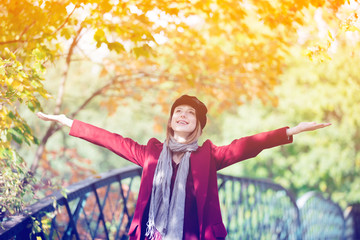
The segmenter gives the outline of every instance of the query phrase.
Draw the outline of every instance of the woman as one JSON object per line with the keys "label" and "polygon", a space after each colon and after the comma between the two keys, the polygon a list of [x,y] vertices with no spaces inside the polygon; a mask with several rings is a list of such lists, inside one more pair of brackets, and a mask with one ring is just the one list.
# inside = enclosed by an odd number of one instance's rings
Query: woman
{"label": "woman", "polygon": [[273,147],[293,142],[292,136],[301,132],[319,129],[330,125],[329,123],[319,124],[312,122],[301,123],[297,126],[292,128],[286,127],[234,140],[231,144],[224,146],[215,146],[210,140],[206,140],[202,146],[198,146],[198,140],[207,121],[207,107],[194,96],[183,95],[175,101],[172,106],[167,128],[167,136],[164,144],[154,138],[150,139],[146,145],[141,145],[132,140],[85,123],[77,120],[72,120],[63,115],[46,115],[38,112],[40,119],[58,122],[71,128],[69,134],[83,139],[106,148],[143,168],[139,193],[136,208],[129,232],[130,239],[225,239],[227,233],[222,221],[218,193],[216,171],[238,162],[256,156],[264,149]]}

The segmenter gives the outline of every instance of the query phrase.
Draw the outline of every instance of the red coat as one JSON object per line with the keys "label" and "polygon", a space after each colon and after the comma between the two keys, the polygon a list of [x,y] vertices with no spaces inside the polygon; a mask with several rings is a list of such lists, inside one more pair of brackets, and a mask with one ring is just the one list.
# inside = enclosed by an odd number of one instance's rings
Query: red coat
{"label": "red coat", "polygon": [[[193,176],[194,187],[197,205],[200,239],[225,239],[227,233],[222,221],[218,194],[217,177],[217,171],[240,161],[257,156],[263,149],[270,148],[292,142],[292,137],[288,137],[286,133],[287,126],[279,129],[250,136],[238,139],[225,146],[216,146],[208,139],[194,152],[190,155],[191,173]],[[134,215],[129,232],[130,239],[140,239],[141,227],[141,219],[151,194],[153,178],[158,158],[162,150],[163,144],[155,138],[151,138],[146,145],[141,145],[132,140],[80,121],[74,120],[69,134],[73,136],[81,138],[110,150],[122,157],[142,167],[143,169],[140,188],[138,198]]]}

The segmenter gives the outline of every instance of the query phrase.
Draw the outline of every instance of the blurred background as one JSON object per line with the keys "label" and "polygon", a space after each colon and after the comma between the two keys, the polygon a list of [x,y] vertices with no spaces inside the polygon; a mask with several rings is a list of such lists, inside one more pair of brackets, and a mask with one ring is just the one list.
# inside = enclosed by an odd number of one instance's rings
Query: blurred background
{"label": "blurred background", "polygon": [[122,1],[109,0],[41,1],[26,0],[16,1],[5,0],[0,2],[0,63],[1,173],[0,180],[1,192],[0,203],[2,212],[12,213],[54,191],[92,175],[130,164],[109,151],[68,135],[69,129],[39,120],[34,113],[41,111],[48,114],[63,114],[134,139],[144,145],[152,136],[164,141],[169,110],[174,100],[182,94],[195,95],[209,107],[208,122],[201,140],[211,139],[216,145],[225,145],[237,138],[286,126],[292,127],[303,121],[331,122],[333,126],[313,132],[296,135],[292,144],[264,151],[257,157],[226,168],[222,172],[230,175],[270,179],[288,189],[297,197],[314,190],[322,193],[344,208],[360,200],[360,117],[359,18],[360,6],[358,1],[257,1],[195,1],[136,0]]}

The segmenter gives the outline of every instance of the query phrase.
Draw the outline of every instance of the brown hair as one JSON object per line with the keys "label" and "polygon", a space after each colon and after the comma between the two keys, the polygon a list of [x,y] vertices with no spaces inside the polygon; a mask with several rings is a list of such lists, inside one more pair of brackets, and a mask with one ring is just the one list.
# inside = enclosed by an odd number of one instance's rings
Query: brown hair
{"label": "brown hair", "polygon": [[[193,142],[197,140],[201,135],[202,133],[202,129],[200,121],[197,118],[197,123],[195,128],[193,132],[189,135],[185,143],[183,144],[188,144]],[[170,116],[169,120],[168,120],[166,136],[166,143],[168,144],[170,137],[174,137],[174,132],[172,128],[171,129],[171,124],[172,116]]]}

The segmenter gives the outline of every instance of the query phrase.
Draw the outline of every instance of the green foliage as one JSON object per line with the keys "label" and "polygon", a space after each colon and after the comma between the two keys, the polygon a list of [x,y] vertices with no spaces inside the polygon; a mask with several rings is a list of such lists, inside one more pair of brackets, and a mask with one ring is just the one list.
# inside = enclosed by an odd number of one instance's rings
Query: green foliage
{"label": "green foliage", "polygon": [[0,201],[1,211],[6,211],[13,213],[22,209],[23,204],[23,197],[27,194],[31,194],[31,184],[25,187],[22,186],[25,182],[34,181],[26,170],[27,168],[21,156],[19,156],[16,149],[12,143],[16,143],[18,147],[25,143],[28,145],[39,142],[33,134],[31,129],[24,118],[22,118],[18,111],[19,105],[23,105],[33,112],[41,110],[39,96],[47,98],[48,95],[42,84],[42,74],[44,69],[41,63],[43,56],[39,51],[33,51],[32,62],[21,63],[17,58],[13,52],[6,48],[2,53],[0,60],[1,71],[0,72],[0,84],[1,88],[0,93],[0,135],[1,139],[0,146],[0,168],[2,169],[0,177],[1,196]]}
{"label": "green foliage", "polygon": [[[299,197],[306,192],[314,190],[321,192],[326,196],[330,197],[344,207],[350,203],[359,201],[360,171],[360,137],[360,110],[356,103],[360,102],[360,97],[358,93],[360,89],[360,71],[357,64],[360,59],[358,54],[349,61],[348,56],[354,46],[338,49],[337,53],[332,56],[333,60],[325,62],[312,62],[297,49],[292,50],[293,57],[289,58],[289,66],[281,77],[281,83],[275,90],[279,100],[279,107],[264,106],[256,102],[240,108],[236,115],[228,117],[223,124],[224,139],[232,139],[236,137],[236,133],[240,135],[246,135],[282,127],[287,125],[291,127],[303,121],[331,122],[333,126],[313,132],[302,133],[294,137],[294,143],[276,149],[266,150],[255,159],[246,161],[224,171],[228,173],[253,177],[269,178],[289,189]],[[236,131],[227,129],[231,125]]]}
{"label": "green foliage", "polygon": [[[0,179],[0,205],[1,215],[6,214],[12,214],[21,210],[24,205],[24,198],[28,195],[33,195],[32,187],[35,180],[29,172],[26,164],[23,159],[17,152],[24,142],[28,145],[38,142],[27,122],[19,112],[19,107],[24,106],[32,112],[41,111],[39,99],[49,97],[43,86],[43,74],[45,70],[44,62],[52,57],[50,50],[42,43],[42,39],[34,29],[44,23],[41,21],[46,19],[39,8],[26,1],[2,1],[0,5],[1,7],[1,21],[0,68],[0,157],[1,160],[0,165],[1,170]],[[51,26],[45,24],[41,27],[46,28]],[[42,34],[45,36],[47,34],[45,30]],[[27,24],[20,21],[27,21]],[[21,18],[18,17],[21,12]],[[30,7],[32,10],[28,11]],[[35,27],[30,29],[31,26]]]}
{"label": "green foliage", "polygon": [[[35,180],[30,176],[26,170],[26,165],[23,160],[16,152],[16,151],[10,148],[2,148],[0,157],[1,159],[0,166],[2,170],[0,177],[0,184],[1,188],[0,193],[0,211],[1,215],[6,214],[13,214],[17,212],[17,211],[21,211],[24,205],[24,197],[32,193],[32,186]],[[30,181],[31,184],[29,184],[24,187],[22,187],[24,181]]]}
{"label": "green foliage", "polygon": [[[333,17],[345,5],[343,0],[329,2],[319,1],[312,3],[305,1],[185,1],[181,2],[163,1],[123,1],[119,3],[110,0],[42,1],[28,0],[14,1],[6,0],[0,2],[0,119],[0,143],[2,171],[0,185],[2,193],[1,208],[13,213],[23,205],[23,196],[31,192],[25,182],[33,182],[24,161],[18,154],[24,144],[41,143],[45,151],[34,154],[41,163],[47,174],[60,175],[57,169],[64,159],[70,169],[69,176],[79,169],[84,171],[85,167],[72,165],[69,159],[82,157],[68,149],[63,132],[54,139],[64,142],[65,149],[46,150],[45,145],[55,127],[51,125],[47,135],[39,142],[30,129],[37,129],[37,135],[44,132],[37,123],[29,127],[30,120],[18,109],[28,109],[31,113],[41,110],[41,100],[50,113],[54,111],[77,114],[77,110],[90,105],[90,111],[81,116],[87,117],[101,112],[101,117],[105,118],[127,104],[131,109],[117,115],[125,121],[124,115],[139,122],[147,121],[134,127],[131,121],[126,127],[126,132],[142,141],[155,130],[157,136],[162,136],[159,132],[165,128],[167,116],[161,112],[168,112],[170,100],[184,93],[195,94],[207,100],[210,111],[210,135],[215,134],[224,118],[217,119],[219,114],[235,105],[240,105],[251,99],[259,99],[264,103],[278,104],[273,88],[280,82],[278,77],[285,69],[286,56],[297,38],[298,25],[314,25],[313,21],[306,22],[305,13],[314,11],[314,7],[321,8]],[[290,89],[302,84],[309,85],[332,100],[295,108],[282,119],[292,121],[297,117],[325,120],[344,116],[344,112],[357,112],[355,108],[338,108],[341,104],[351,105],[350,101],[344,102],[336,96],[337,80],[327,86],[332,91],[324,92],[325,87],[313,84],[323,81],[321,77],[311,82],[303,79],[299,82],[284,81],[282,86],[290,85]],[[321,156],[329,147],[336,150],[337,146],[321,142],[322,146],[312,157],[317,157],[318,164],[308,165],[315,169],[320,166],[324,170],[318,181],[310,183],[311,187],[329,191],[333,189],[327,180],[330,176],[338,187],[344,177],[336,177]],[[112,51],[105,59],[87,57],[89,46],[81,41],[86,38],[94,41],[88,44],[95,49],[104,49]],[[289,176],[293,166],[283,159],[280,167],[271,171],[270,176]],[[46,80],[53,88],[43,86],[43,73],[53,67],[52,63],[64,64],[63,69]],[[290,147],[285,151],[292,164],[296,164],[294,154],[301,150],[308,153],[308,145],[299,144],[300,148]],[[346,141],[356,139],[360,133],[356,131],[344,137],[341,149],[348,149],[344,156],[354,155]],[[345,116],[341,121],[343,130],[350,126],[358,128],[358,120]],[[299,181],[288,187],[298,191],[305,189],[307,183],[299,176]],[[54,92],[59,91],[56,101],[43,101],[49,98],[46,88]],[[90,59],[90,63],[74,65],[74,57]],[[268,164],[260,168],[262,176],[268,174]],[[344,88],[342,92],[355,97],[355,91]],[[326,18],[328,22],[338,24],[338,19]],[[146,104],[156,105],[156,111],[151,111]],[[34,161],[32,167],[34,171],[39,167],[38,161]],[[139,101],[145,102],[136,110],[132,111]],[[86,66],[80,69],[71,70],[70,66]],[[262,118],[273,110],[265,109]],[[162,37],[167,40],[160,44],[157,38]],[[323,78],[331,78],[325,69]],[[103,96],[101,100],[92,100],[97,96]],[[79,152],[89,152],[86,146]],[[76,80],[86,74],[87,79]],[[119,127],[118,121],[110,125]],[[7,189],[16,188],[11,194]],[[332,41],[338,37],[330,35]],[[87,159],[81,159],[85,166]],[[312,92],[314,99],[318,93]],[[281,182],[284,178],[275,178]],[[358,167],[358,160],[353,161]],[[311,52],[310,57],[317,53]],[[358,148],[357,142],[353,147]]]}

